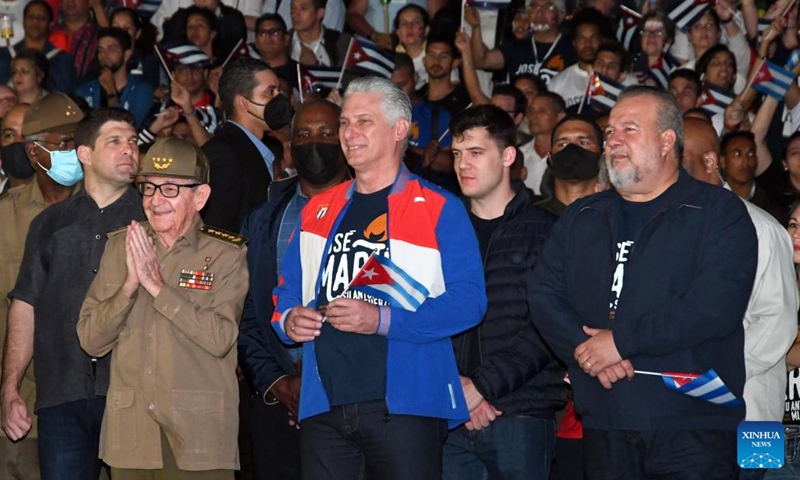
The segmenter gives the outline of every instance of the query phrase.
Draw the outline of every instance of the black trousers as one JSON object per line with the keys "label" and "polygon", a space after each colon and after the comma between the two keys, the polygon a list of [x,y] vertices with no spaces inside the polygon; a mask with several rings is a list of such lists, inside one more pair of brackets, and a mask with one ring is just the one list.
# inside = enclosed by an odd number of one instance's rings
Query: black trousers
{"label": "black trousers", "polygon": [[301,479],[300,456],[300,436],[299,431],[288,423],[289,417],[288,411],[282,404],[266,405],[258,394],[252,397],[253,403],[251,413],[251,435],[253,452],[255,480],[297,480]]}

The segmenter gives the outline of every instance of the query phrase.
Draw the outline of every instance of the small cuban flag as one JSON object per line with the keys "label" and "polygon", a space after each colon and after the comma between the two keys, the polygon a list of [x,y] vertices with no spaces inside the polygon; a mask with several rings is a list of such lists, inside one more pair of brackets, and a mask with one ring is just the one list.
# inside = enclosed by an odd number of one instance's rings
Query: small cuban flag
{"label": "small cuban flag", "polygon": [[350,43],[345,63],[345,68],[357,71],[362,74],[380,76],[386,78],[391,78],[394,67],[394,61],[391,53],[383,51],[374,43],[362,37],[355,37]]}
{"label": "small cuban flag", "polygon": [[783,68],[768,61],[763,61],[760,65],[752,81],[753,88],[762,93],[768,94],[781,102],[795,77],[793,73]]}
{"label": "small cuban flag", "polygon": [[412,312],[416,311],[429,295],[429,290],[411,277],[388,258],[373,253],[352,280],[348,288],[368,294],[385,301],[391,306],[405,309]]}
{"label": "small cuban flag", "polygon": [[673,372],[665,372],[661,374],[664,384],[671,390],[702,399],[722,406],[731,407],[741,405],[741,401],[732,393],[713,369],[711,369],[701,375],[697,374]]}

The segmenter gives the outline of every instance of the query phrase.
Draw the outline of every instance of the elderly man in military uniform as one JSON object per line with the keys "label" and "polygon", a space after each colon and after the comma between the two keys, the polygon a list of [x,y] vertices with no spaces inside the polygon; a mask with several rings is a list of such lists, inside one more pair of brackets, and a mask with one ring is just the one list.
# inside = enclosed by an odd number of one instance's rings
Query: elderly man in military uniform
{"label": "elderly man in military uniform", "polygon": [[238,386],[236,377],[238,324],[248,286],[245,239],[204,225],[199,214],[210,194],[208,160],[202,151],[194,145],[173,137],[156,142],[144,159],[137,181],[148,223],[133,222],[126,228],[110,234],[98,274],[84,301],[77,329],[82,348],[91,355],[104,356],[113,350],[110,383],[100,442],[100,457],[112,467],[112,479],[232,479],[239,466],[237,443],[238,421]]}
{"label": "elderly man in military uniform", "polygon": [[[26,237],[32,220],[48,206],[68,198],[79,187],[60,185],[48,175],[51,165],[50,154],[35,145],[34,140],[42,143],[60,145],[66,149],[74,148],[73,132],[84,115],[76,104],[67,95],[55,92],[37,100],[33,105],[21,104],[15,105],[3,120],[3,138],[14,138],[14,142],[6,143],[2,151],[7,163],[23,165],[29,163],[36,175],[33,180],[3,193],[0,197],[0,299],[0,333],[5,335],[9,301],[6,296],[14,287],[24,252]],[[0,458],[5,459],[0,466],[0,478],[29,479],[40,479],[39,467],[36,417],[32,415],[35,398],[35,383],[32,362],[25,371],[16,395],[7,397],[25,404],[28,413],[27,420],[30,430],[26,435],[17,430],[24,438],[16,442],[0,437]],[[1,409],[5,425],[6,414],[4,401]],[[0,343],[0,355],[2,355],[2,343]],[[5,436],[5,432],[0,432],[0,436]]]}

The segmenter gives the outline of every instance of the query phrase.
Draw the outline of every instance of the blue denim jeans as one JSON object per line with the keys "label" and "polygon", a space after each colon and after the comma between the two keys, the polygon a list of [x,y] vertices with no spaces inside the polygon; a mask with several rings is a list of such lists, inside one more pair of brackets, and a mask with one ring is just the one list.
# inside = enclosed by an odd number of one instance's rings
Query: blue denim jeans
{"label": "blue denim jeans", "polygon": [[390,414],[383,400],[335,406],[328,412],[303,420],[300,432],[300,448],[303,480],[360,480],[366,478],[374,480],[440,480],[442,468],[442,444],[447,433],[447,421],[436,418]]}
{"label": "blue denim jeans", "polygon": [[779,469],[767,469],[763,480],[795,480],[800,479],[800,426],[788,425],[785,428],[785,462],[783,467]]}
{"label": "blue denim jeans", "polygon": [[493,480],[548,480],[555,447],[555,431],[554,420],[527,416],[501,416],[485,429],[469,431],[464,425],[450,432],[444,446],[444,469],[443,480],[482,480],[486,478]]}
{"label": "blue denim jeans", "polygon": [[106,396],[99,396],[92,399],[80,400],[52,407],[40,409],[38,413],[39,457],[42,480],[98,480],[102,463],[98,458],[100,433],[105,406]]}
{"label": "blue denim jeans", "polygon": [[634,431],[584,429],[584,463],[586,478],[590,480],[634,480],[657,479],[702,480],[737,480],[741,472],[736,459],[737,431],[690,430]]}

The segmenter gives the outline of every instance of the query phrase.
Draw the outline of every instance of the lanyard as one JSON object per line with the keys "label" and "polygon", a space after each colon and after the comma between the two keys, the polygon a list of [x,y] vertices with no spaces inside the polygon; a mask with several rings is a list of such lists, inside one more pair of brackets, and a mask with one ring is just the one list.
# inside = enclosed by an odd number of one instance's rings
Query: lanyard
{"label": "lanyard", "polygon": [[535,57],[536,63],[536,73],[538,73],[540,67],[550,56],[553,52],[557,45],[561,39],[562,35],[559,34],[541,61],[539,59],[538,52],[535,39],[531,37],[533,52]]}

